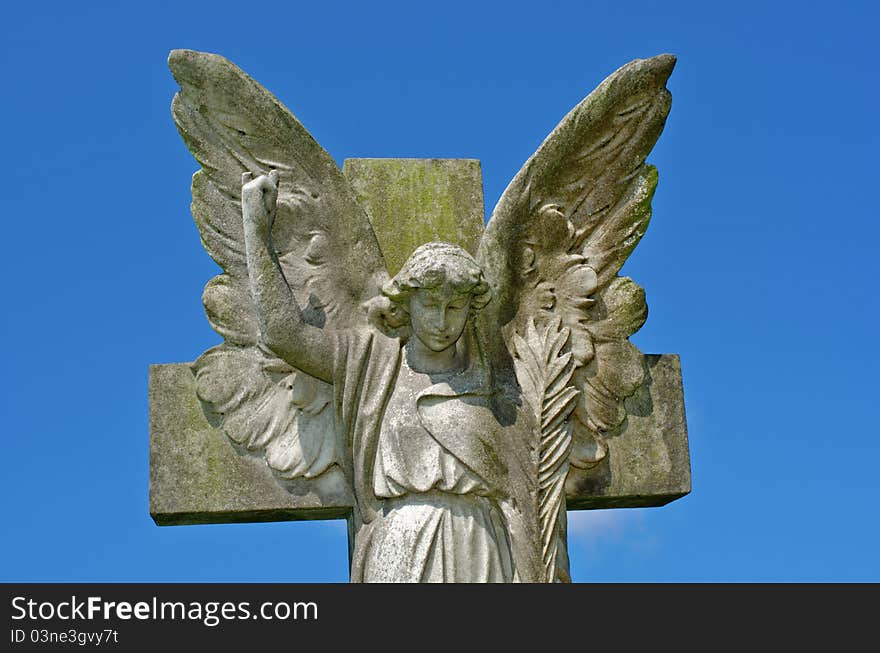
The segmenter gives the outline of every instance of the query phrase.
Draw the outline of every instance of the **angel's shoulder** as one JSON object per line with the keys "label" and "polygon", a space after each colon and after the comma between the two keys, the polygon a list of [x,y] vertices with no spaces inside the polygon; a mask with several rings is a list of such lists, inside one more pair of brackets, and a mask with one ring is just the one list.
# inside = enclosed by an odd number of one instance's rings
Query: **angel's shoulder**
{"label": "angel's shoulder", "polygon": [[330,337],[335,362],[334,367],[338,369],[369,364],[380,368],[386,365],[392,366],[396,364],[401,354],[402,344],[401,339],[388,334],[378,327],[370,323],[333,331]]}

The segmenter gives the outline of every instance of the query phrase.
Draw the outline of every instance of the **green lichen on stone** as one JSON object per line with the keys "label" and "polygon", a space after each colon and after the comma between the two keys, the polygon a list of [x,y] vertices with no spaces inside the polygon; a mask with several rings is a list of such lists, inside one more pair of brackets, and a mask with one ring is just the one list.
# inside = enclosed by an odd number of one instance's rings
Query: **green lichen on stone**
{"label": "green lichen on stone", "polygon": [[158,525],[343,518],[349,513],[354,500],[341,472],[333,469],[316,479],[299,479],[280,484],[262,459],[237,450],[226,436],[209,422],[196,395],[195,379],[190,364],[151,365],[149,384],[150,406],[150,512]]}
{"label": "green lichen on stone", "polygon": [[390,274],[394,275],[417,247],[427,242],[439,240],[459,245],[471,253],[475,253],[483,232],[484,212],[480,161],[471,159],[346,159],[342,170],[354,190],[356,198],[369,217],[383,254]]}

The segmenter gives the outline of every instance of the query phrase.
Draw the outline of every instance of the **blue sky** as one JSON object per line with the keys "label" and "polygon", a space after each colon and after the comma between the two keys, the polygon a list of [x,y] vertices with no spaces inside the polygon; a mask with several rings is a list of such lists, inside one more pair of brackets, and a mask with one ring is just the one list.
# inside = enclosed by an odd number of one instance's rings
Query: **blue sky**
{"label": "blue sky", "polygon": [[680,58],[669,84],[674,104],[665,131],[649,159],[661,173],[651,227],[624,270],[646,289],[651,316],[633,340],[645,353],[678,352],[682,361],[693,470],[693,493],[665,508],[573,514],[570,545],[575,581],[880,581],[877,460],[878,320],[877,104],[878,11],[873,3],[625,3],[443,3],[275,3],[249,7],[241,3],[42,4],[38,10],[8,7],[0,31],[6,89],[0,109],[4,131],[4,276],[2,414],[0,581],[346,581],[346,535],[341,521],[158,528],[148,515],[147,365],[192,360],[218,341],[203,314],[199,295],[217,268],[202,249],[189,210],[189,179],[197,166],[178,135],[168,111],[176,86],[165,64],[170,49],[187,48],[222,53],[277,95],[340,164],[347,157],[460,157],[481,159],[487,209],[557,121],[609,73],[632,59],[671,51]]}

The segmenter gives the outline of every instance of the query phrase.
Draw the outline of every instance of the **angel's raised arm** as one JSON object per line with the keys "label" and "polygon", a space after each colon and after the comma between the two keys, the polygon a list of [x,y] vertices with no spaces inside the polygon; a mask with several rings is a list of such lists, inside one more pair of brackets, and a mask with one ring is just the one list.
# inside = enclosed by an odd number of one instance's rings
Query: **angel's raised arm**
{"label": "angel's raised arm", "polygon": [[261,175],[256,178],[248,172],[242,174],[242,213],[249,287],[256,311],[263,344],[286,362],[319,379],[332,382],[332,356],[331,345],[323,330],[307,323],[285,277],[271,242],[271,230],[277,208],[278,186],[278,174],[274,170],[268,175]]}

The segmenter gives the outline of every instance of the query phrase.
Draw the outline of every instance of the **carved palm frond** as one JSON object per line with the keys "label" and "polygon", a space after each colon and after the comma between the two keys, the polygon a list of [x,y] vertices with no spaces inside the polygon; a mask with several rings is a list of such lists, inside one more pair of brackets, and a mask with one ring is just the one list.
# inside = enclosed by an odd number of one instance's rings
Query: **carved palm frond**
{"label": "carved palm frond", "polygon": [[570,330],[562,325],[559,317],[539,325],[533,320],[528,323],[522,335],[515,333],[512,338],[515,360],[515,369],[524,397],[535,414],[535,420],[539,427],[534,435],[533,450],[537,488],[538,516],[537,532],[540,536],[540,557],[543,563],[544,581],[552,582],[561,576],[567,577],[568,569],[559,572],[557,555],[561,540],[565,539],[564,525],[565,501],[564,486],[569,467],[569,457],[572,443],[571,416],[579,393],[571,384],[574,365],[572,351],[563,351],[570,339]]}

